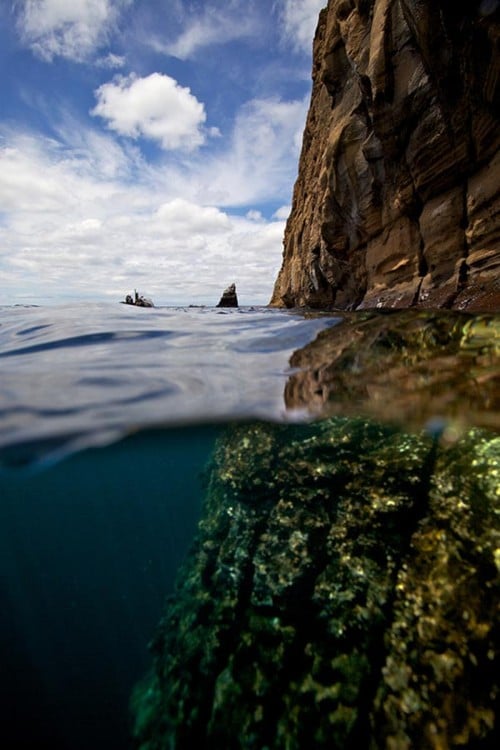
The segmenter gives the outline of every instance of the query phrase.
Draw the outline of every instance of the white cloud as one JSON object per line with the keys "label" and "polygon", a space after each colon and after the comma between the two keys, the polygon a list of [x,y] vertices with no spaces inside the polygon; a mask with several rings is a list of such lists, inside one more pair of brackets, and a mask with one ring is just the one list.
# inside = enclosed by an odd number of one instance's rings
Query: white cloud
{"label": "white cloud", "polygon": [[97,67],[111,70],[115,69],[123,68],[125,64],[125,57],[121,56],[115,54],[110,52],[105,56],[97,59],[95,63]]}
{"label": "white cloud", "polygon": [[236,118],[230,142],[226,146],[226,151],[206,159],[196,166],[196,173],[191,176],[199,184],[199,195],[216,204],[230,206],[249,204],[264,200],[274,199],[278,196],[288,197],[297,173],[297,165],[307,108],[307,100],[285,101],[277,99],[256,99],[244,104]]}
{"label": "white cloud", "polygon": [[[149,171],[148,178],[158,192],[173,192],[172,197],[178,197],[200,204],[209,204],[221,207],[248,207],[268,201],[289,200],[296,175],[303,129],[307,110],[307,100],[255,99],[243,105],[235,119],[232,133],[213,141],[211,151],[184,153],[181,162],[172,159],[168,152],[159,167],[152,167],[135,155],[136,162],[135,171],[142,176]],[[75,139],[78,129],[74,124],[67,128],[67,137]],[[119,157],[114,154],[110,166],[121,167]],[[134,152],[127,154],[127,163],[131,166],[134,159]],[[106,150],[102,144],[98,151]]]}
{"label": "white cloud", "polygon": [[283,5],[282,10],[282,18],[284,33],[285,37],[293,44],[294,48],[310,54],[312,49],[312,44],[320,10],[326,6],[326,0],[282,0]]}
{"label": "white cloud", "polygon": [[263,219],[262,213],[257,210],[253,209],[249,211],[248,211],[246,215],[246,218],[252,221],[262,221]]}
{"label": "white cloud", "polygon": [[81,62],[105,42],[120,13],[133,0],[20,0],[21,10],[18,17],[18,26],[22,39],[40,58],[49,61],[58,56]]}
{"label": "white cloud", "polygon": [[[269,220],[269,212],[291,199],[308,100],[286,101],[267,92],[300,90],[289,78],[297,82],[296,68],[308,62],[304,55],[293,55],[298,47],[310,48],[320,3],[309,0],[275,0],[267,5],[260,0],[208,0],[202,3],[172,0],[137,1],[131,0],[10,0],[17,9],[18,28],[24,41],[41,58],[49,62],[58,55],[74,61],[91,61],[103,70],[112,70],[95,93],[93,118],[69,119],[62,109],[69,100],[88,109],[85,71],[80,71],[80,89],[66,98],[67,74],[50,91],[42,86],[36,99],[26,82],[26,101],[39,112],[36,123],[46,122],[51,139],[25,132],[19,122],[10,130],[0,124],[0,274],[4,301],[45,302],[45,295],[117,299],[135,287],[162,303],[208,302],[217,300],[223,287],[235,280],[242,303],[267,303],[281,261],[284,221],[290,208],[283,206]],[[184,59],[198,58],[196,69],[189,63],[184,73],[194,70],[202,88],[208,71],[199,69],[211,46],[253,36],[258,50],[246,80],[238,77],[250,51],[237,44],[238,65],[222,72],[209,113],[209,121],[220,114],[220,122],[208,122],[204,104],[173,78],[147,67],[152,56],[141,57],[152,23],[164,50]],[[127,36],[127,64],[136,63],[141,75],[113,76],[126,60],[109,50],[122,51]],[[134,4],[134,24],[121,24],[124,37],[110,45],[122,12]],[[257,97],[243,105],[230,126],[228,118],[244,90]],[[279,60],[278,40],[288,34],[286,66]],[[144,148],[144,138],[161,145],[162,151]],[[267,57],[264,46],[272,39],[274,44]],[[228,48],[218,60],[226,63]],[[226,95],[229,79],[233,89]]]}
{"label": "white cloud", "polygon": [[200,206],[181,198],[176,198],[159,206],[155,215],[156,221],[155,225],[158,229],[163,228],[167,233],[185,236],[188,232],[192,234],[201,233],[208,235],[221,235],[231,230],[231,224],[227,214],[212,206]]}
{"label": "white cloud", "polygon": [[273,218],[280,220],[284,220],[288,219],[289,215],[290,215],[291,207],[290,205],[285,205],[276,210],[274,214],[273,213]]}
{"label": "white cloud", "polygon": [[199,50],[209,46],[223,44],[236,40],[250,37],[256,33],[258,25],[258,20],[247,2],[243,8],[239,2],[225,3],[223,8],[211,3],[205,3],[202,12],[192,16],[184,18],[185,28],[175,41],[167,44],[158,39],[153,41],[153,45],[157,50],[180,59],[185,60],[195,57]]}
{"label": "white cloud", "polygon": [[157,72],[141,79],[132,74],[127,77],[119,76],[114,81],[101,85],[96,92],[97,104],[90,114],[107,120],[109,128],[125,136],[132,138],[143,137],[158,141],[164,149],[177,149],[192,150],[201,145],[205,139],[202,127],[206,119],[204,106],[191,93],[189,88],[182,87],[171,77]]}
{"label": "white cloud", "polygon": [[[241,304],[267,304],[281,259],[284,222],[234,216],[215,206],[177,195],[177,186],[171,184],[163,168],[141,170],[134,153],[121,149],[110,136],[81,133],[74,149],[60,142],[6,132],[7,146],[0,151],[0,203],[3,212],[0,231],[2,291],[4,301],[41,303],[70,297],[74,299],[119,299],[135,288],[153,298],[157,304],[215,304],[223,288],[235,280]],[[99,162],[107,144],[110,148],[109,162],[100,171]]]}

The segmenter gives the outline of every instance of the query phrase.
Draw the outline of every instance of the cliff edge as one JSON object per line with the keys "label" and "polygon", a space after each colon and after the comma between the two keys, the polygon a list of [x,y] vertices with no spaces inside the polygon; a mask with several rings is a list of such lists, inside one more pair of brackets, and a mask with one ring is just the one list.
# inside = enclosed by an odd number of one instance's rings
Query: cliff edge
{"label": "cliff edge", "polygon": [[499,147],[500,1],[488,0],[467,3],[465,11],[449,0],[330,0],[321,14],[314,42],[312,98],[305,129],[292,209],[285,232],[283,262],[270,305],[347,309],[420,306],[476,310],[500,309],[500,164]]}

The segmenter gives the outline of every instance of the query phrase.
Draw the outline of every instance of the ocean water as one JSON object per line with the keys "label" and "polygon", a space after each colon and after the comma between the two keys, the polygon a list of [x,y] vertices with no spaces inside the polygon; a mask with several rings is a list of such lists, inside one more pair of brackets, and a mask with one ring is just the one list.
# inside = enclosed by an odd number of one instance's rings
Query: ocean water
{"label": "ocean water", "polygon": [[207,467],[216,437],[230,421],[254,419],[281,421],[302,419],[304,410],[287,409],[284,398],[291,354],[339,319],[329,315],[306,316],[266,309],[164,308],[146,309],[117,305],[0,308],[0,581],[1,737],[7,748],[48,746],[51,750],[131,747],[128,705],[132,688],[149,666],[148,644],[162,613],[163,604],[194,535],[204,491]]}
{"label": "ocean water", "polygon": [[499,430],[498,317],[360,314],[305,313],[264,308],[143,308],[105,304],[92,306],[0,307],[0,625],[0,658],[2,666],[1,735],[8,748],[49,746],[54,750],[132,748],[129,703],[132,690],[150,666],[148,647],[179,568],[195,536],[215,442],[230,424],[255,420],[298,423],[328,415],[359,415],[402,421],[405,428],[452,432],[473,425]]}

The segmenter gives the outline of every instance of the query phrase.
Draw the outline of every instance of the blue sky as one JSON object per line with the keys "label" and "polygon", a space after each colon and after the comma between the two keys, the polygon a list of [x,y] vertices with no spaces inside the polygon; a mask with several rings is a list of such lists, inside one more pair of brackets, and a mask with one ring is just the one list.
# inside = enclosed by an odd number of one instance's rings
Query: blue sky
{"label": "blue sky", "polygon": [[242,304],[267,304],[281,260],[283,231],[291,199],[310,91],[311,45],[322,0],[12,0],[0,0],[1,115],[0,125],[0,304],[117,300],[135,288],[153,298],[157,304],[215,304],[223,287],[235,281]]}

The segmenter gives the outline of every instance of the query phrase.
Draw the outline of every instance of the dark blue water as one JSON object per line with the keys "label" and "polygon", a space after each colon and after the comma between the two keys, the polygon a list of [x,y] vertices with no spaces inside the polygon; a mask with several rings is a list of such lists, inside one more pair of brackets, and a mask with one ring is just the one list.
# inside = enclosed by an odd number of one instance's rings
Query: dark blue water
{"label": "dark blue water", "polygon": [[2,668],[0,711],[2,746],[10,748],[49,746],[53,749],[130,748],[129,701],[131,690],[149,666],[148,646],[180,564],[190,546],[197,523],[208,464],[215,439],[227,422],[242,419],[294,420],[301,416],[287,411],[283,397],[292,352],[311,341],[320,330],[338,322],[331,316],[310,317],[265,309],[219,311],[211,308],[145,309],[114,305],[41,308],[0,308],[0,592],[3,612],[0,621],[0,661]]}
{"label": "dark blue water", "polygon": [[0,553],[2,617],[0,622],[2,678],[2,736],[7,725],[10,747],[37,746],[44,737],[51,748],[128,747],[127,708],[131,687],[147,667],[147,644],[160,617],[165,596],[171,591],[175,573],[192,539],[198,515],[203,484],[203,473],[217,429],[207,427],[140,434],[102,449],[89,449],[50,467],[4,472],[0,478]]}

